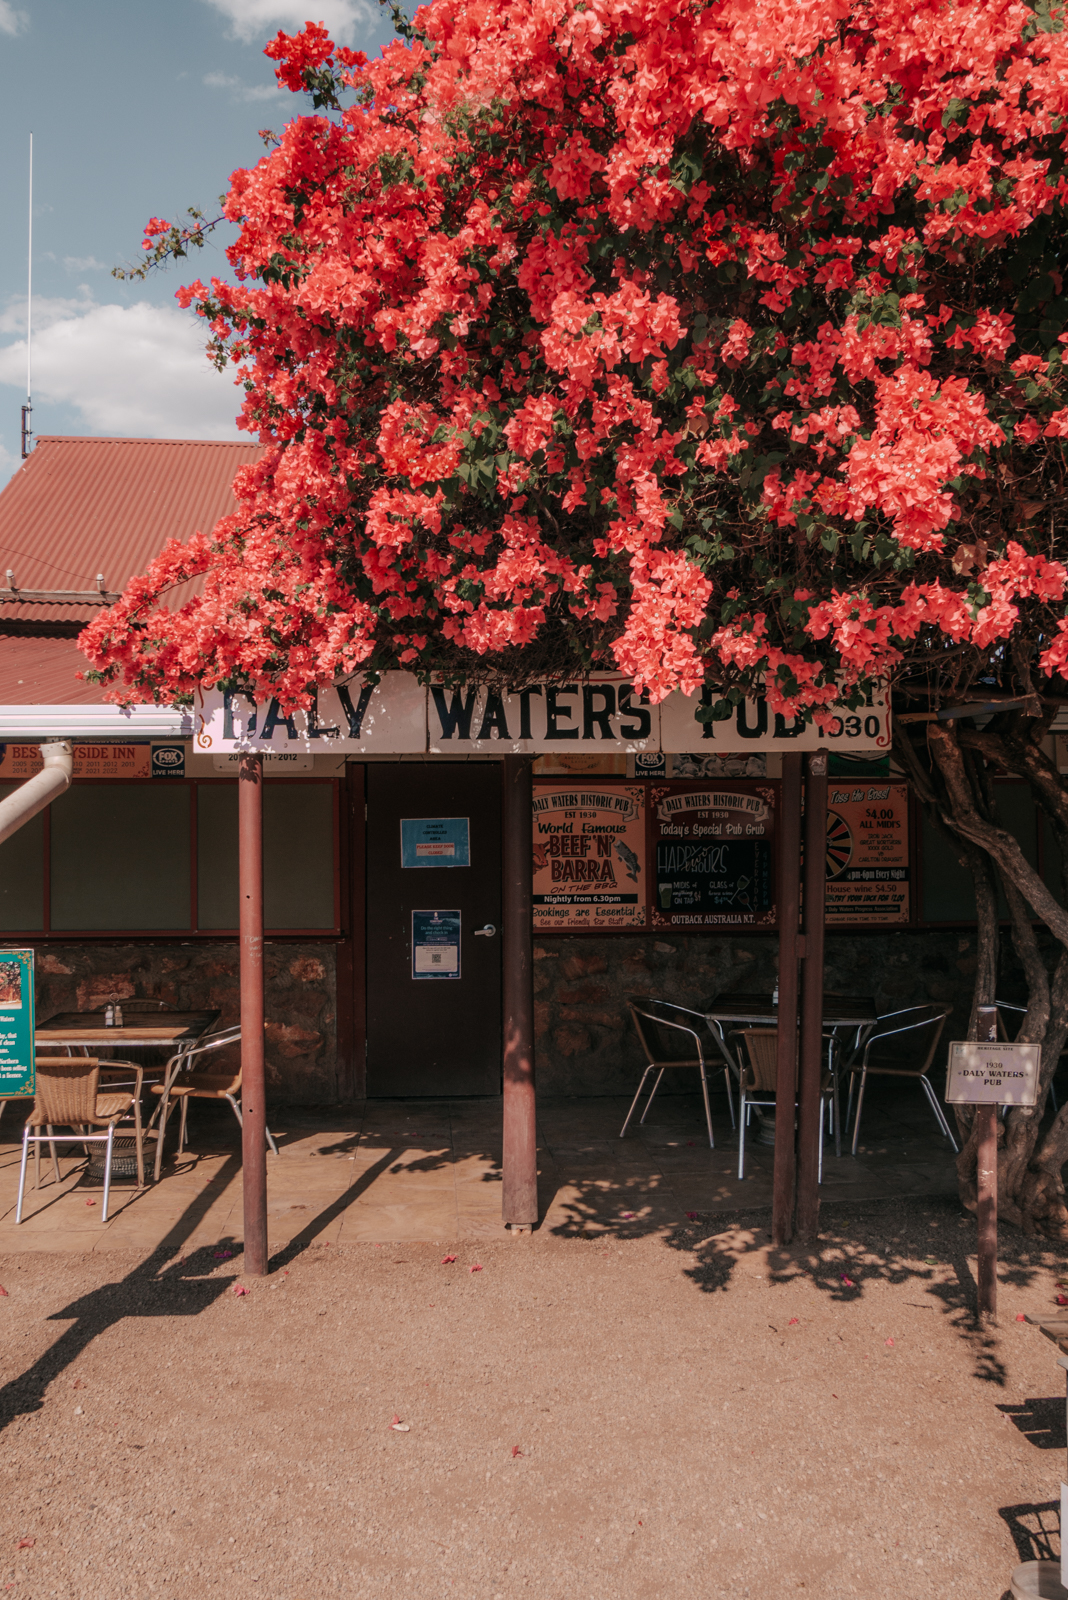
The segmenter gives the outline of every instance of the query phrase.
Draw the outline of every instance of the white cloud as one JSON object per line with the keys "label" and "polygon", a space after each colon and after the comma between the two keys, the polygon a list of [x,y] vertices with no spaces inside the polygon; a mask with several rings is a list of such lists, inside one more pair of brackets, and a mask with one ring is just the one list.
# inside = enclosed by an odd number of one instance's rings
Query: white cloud
{"label": "white cloud", "polygon": [[237,101],[252,102],[276,99],[288,95],[289,91],[282,89],[277,83],[266,85],[246,85],[239,77],[218,72],[211,72],[204,77],[203,81],[206,87],[230,90]]}
{"label": "white cloud", "polygon": [[[129,305],[34,300],[33,383],[35,401],[71,404],[80,413],[88,433],[108,436],[217,439],[241,439],[235,424],[241,394],[228,374],[217,373],[204,355],[205,329],[196,318],[176,308],[140,303]],[[25,382],[25,338],[0,346],[0,383],[23,389]],[[0,315],[0,333],[25,327],[25,301]],[[36,419],[45,433],[43,415]]]}
{"label": "white cloud", "polygon": [[63,264],[67,272],[72,273],[87,271],[99,271],[106,270],[106,265],[91,256],[67,256],[63,258]]}
{"label": "white cloud", "polygon": [[14,37],[29,26],[29,19],[26,13],[18,10],[7,0],[0,0],[0,32]]}
{"label": "white cloud", "polygon": [[301,30],[309,19],[326,26],[335,42],[351,45],[366,37],[377,15],[375,8],[365,0],[321,0],[310,5],[308,0],[205,0],[229,20],[234,34],[243,41],[250,43],[279,28],[292,32]]}

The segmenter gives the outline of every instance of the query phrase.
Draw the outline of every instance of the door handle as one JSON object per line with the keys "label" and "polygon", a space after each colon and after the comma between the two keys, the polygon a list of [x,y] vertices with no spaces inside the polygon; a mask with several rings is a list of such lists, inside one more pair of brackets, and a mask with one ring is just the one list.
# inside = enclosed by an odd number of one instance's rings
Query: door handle
{"label": "door handle", "polygon": [[474,931],[474,936],[492,938],[496,932],[496,927],[492,924],[488,923],[482,928]]}

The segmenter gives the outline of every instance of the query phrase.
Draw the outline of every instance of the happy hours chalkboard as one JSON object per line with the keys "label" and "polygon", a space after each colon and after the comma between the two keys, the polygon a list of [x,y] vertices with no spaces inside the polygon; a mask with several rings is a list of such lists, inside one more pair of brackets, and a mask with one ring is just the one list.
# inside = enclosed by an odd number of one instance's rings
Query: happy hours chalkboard
{"label": "happy hours chalkboard", "polygon": [[652,927],[659,928],[745,927],[774,925],[776,918],[773,857],[777,784],[715,780],[703,784],[678,783],[650,788],[653,871]]}

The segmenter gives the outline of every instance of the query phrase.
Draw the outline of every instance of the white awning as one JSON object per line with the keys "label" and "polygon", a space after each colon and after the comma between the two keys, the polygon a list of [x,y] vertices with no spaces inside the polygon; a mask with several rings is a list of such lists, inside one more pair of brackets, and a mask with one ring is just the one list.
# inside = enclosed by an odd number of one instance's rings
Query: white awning
{"label": "white awning", "polygon": [[48,738],[76,738],[189,737],[193,731],[193,715],[191,711],[156,705],[136,705],[125,708],[107,704],[35,705],[0,705],[0,741],[35,741]]}

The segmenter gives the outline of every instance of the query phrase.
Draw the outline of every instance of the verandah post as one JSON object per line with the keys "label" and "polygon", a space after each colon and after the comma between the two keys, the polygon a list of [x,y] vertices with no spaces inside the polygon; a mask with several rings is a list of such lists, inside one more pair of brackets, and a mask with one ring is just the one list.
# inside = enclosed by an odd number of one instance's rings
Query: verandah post
{"label": "verandah post", "polygon": [[779,1246],[789,1243],[793,1233],[796,1177],[796,1165],[793,1110],[797,1089],[798,995],[801,831],[802,755],[795,751],[783,755],[778,862],[779,956],[778,967],[778,1022],[776,1100],[777,1104],[773,1186],[772,1225],[773,1242]]}
{"label": "verandah post", "polygon": [[244,1271],[253,1276],[267,1273],[267,1199],[264,1029],[263,856],[262,847],[262,757],[259,753],[242,755],[238,784],[239,844],[241,1064]]}
{"label": "verandah post", "polygon": [[802,973],[801,1037],[798,1116],[797,1233],[802,1242],[812,1242],[818,1236],[821,1086],[823,1071],[823,1013],[827,787],[828,751],[819,748],[806,757],[803,925],[804,950]]}
{"label": "verandah post", "polygon": [[503,884],[502,925],[503,945],[503,1162],[502,1217],[506,1226],[525,1230],[538,1222],[533,983],[532,757],[520,755],[503,757]]}

